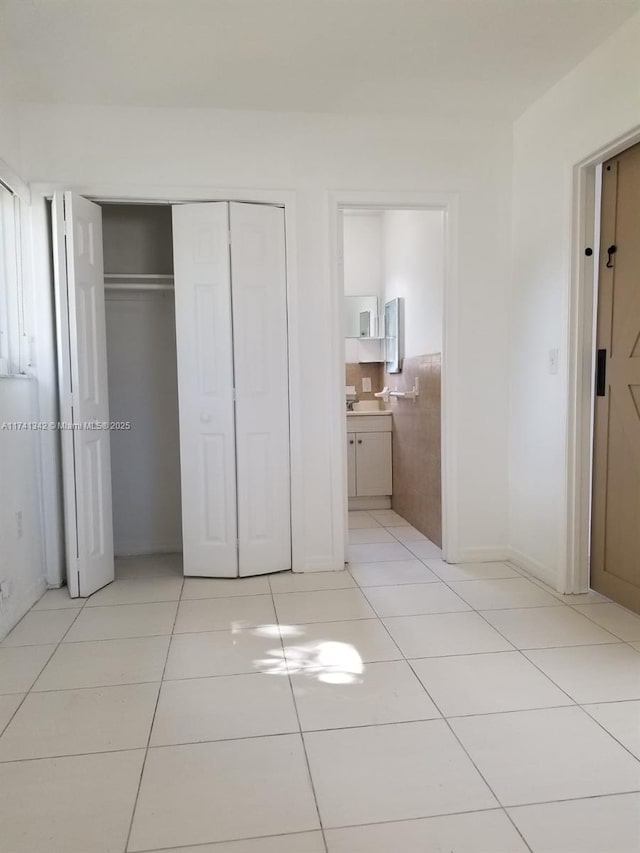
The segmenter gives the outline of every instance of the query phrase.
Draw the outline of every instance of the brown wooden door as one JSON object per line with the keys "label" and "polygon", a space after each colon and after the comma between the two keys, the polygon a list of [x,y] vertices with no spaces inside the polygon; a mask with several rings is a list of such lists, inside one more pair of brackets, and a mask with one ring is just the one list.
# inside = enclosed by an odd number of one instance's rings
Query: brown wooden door
{"label": "brown wooden door", "polygon": [[640,614],[640,145],[636,145],[604,164],[603,169],[600,256],[598,296],[597,347],[601,364],[596,391],[594,437],[594,471],[592,517],[591,582],[593,588]]}

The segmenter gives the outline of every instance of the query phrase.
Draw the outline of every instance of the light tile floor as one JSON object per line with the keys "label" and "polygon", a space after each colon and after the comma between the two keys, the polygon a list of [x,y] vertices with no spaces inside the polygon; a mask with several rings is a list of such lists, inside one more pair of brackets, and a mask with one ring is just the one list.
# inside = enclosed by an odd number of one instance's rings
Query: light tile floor
{"label": "light tile floor", "polygon": [[71,601],[63,590],[49,591],[0,646],[0,853],[426,853],[638,853],[640,849],[640,619],[595,593],[562,597],[505,563],[447,565],[438,548],[392,511],[351,513],[350,571],[234,580],[183,579],[175,556],[120,560],[115,582],[86,601]]}

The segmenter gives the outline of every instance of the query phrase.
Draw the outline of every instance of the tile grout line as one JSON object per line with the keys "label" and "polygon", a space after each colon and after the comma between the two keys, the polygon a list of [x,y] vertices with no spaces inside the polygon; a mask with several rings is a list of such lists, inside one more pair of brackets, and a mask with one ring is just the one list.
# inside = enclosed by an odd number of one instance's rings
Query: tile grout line
{"label": "tile grout line", "polygon": [[[170,652],[173,633],[178,615],[180,599],[179,598],[174,615],[172,631],[169,637],[169,641],[167,647],[155,704],[148,733],[146,746],[144,749],[144,754],[130,818],[129,826],[123,850],[123,853],[127,853],[129,846],[143,778],[150,747],[150,743],[158,707],[162,690],[162,684]],[[183,574],[180,592],[182,594],[185,579]]]}
{"label": "tile grout line", "polygon": [[313,796],[319,826],[325,853],[329,853],[322,819],[318,802],[317,796],[306,745],[292,681],[283,637],[282,636],[279,616],[272,587],[269,578],[269,587],[271,591],[272,600],[272,604],[278,629],[278,633],[282,650],[284,666],[299,729],[300,741],[302,745],[310,785]]}
{"label": "tile grout line", "polygon": [[[3,736],[32,691],[35,693],[40,692],[33,689],[36,683],[61,645],[65,637],[86,605],[87,598],[79,608],[66,608],[66,610],[76,610],[76,614],[61,637],[58,643],[48,644],[44,643],[40,644],[34,644],[30,646],[0,646],[0,648],[30,648],[41,645],[53,645],[54,647],[41,668],[31,683],[30,687],[24,693],[23,697],[4,727],[0,731],[0,737]],[[11,630],[14,630],[32,610],[31,608]],[[41,598],[44,597],[45,592]]]}
{"label": "tile grout line", "polygon": [[[457,742],[494,798],[499,807],[513,826],[527,848],[532,853],[532,849],[527,843],[524,838],[493,789],[479,769],[458,737],[448,720],[442,712],[442,710],[420,678],[411,663],[400,649],[404,657],[405,661],[422,687],[424,691],[440,714],[442,719]],[[392,640],[393,638],[382,621],[380,620]]]}

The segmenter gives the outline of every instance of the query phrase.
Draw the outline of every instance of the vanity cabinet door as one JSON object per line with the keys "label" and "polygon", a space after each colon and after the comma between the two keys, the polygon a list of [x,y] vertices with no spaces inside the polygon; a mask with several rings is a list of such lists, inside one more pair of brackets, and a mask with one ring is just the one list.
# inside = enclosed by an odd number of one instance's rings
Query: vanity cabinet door
{"label": "vanity cabinet door", "polygon": [[356,434],[347,434],[347,460],[348,482],[348,497],[354,497],[357,495],[356,488]]}
{"label": "vanity cabinet door", "polygon": [[357,497],[371,496],[384,496],[392,494],[392,432],[378,433],[355,433],[356,446]]}

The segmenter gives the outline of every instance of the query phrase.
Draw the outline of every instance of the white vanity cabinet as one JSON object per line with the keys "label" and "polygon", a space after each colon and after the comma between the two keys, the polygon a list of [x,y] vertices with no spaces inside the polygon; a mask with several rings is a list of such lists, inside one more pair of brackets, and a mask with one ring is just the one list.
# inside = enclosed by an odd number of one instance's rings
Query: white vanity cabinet
{"label": "white vanity cabinet", "polygon": [[389,411],[373,414],[348,413],[347,421],[348,497],[355,498],[389,497],[392,493],[392,416]]}

